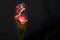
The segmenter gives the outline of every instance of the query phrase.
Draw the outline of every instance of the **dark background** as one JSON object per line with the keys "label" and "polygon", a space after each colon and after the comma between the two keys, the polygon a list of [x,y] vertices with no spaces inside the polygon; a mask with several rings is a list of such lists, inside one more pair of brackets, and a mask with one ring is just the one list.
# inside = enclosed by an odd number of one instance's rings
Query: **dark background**
{"label": "dark background", "polygon": [[0,14],[0,24],[1,22],[0,27],[0,39],[2,40],[6,40],[4,39],[9,40],[18,40],[18,31],[15,20],[14,21],[15,9],[16,5],[20,2],[22,3],[22,2],[26,4],[26,11],[27,9],[26,16],[28,13],[28,20],[30,21],[28,21],[26,29],[24,35],[24,40],[36,40],[34,39],[39,40],[37,39],[42,40],[53,40],[57,39],[55,40],[60,39],[57,37],[59,37],[60,23],[60,1],[58,0],[20,0],[22,1],[18,0],[1,0],[0,2],[1,6],[0,4],[0,11],[1,9]]}

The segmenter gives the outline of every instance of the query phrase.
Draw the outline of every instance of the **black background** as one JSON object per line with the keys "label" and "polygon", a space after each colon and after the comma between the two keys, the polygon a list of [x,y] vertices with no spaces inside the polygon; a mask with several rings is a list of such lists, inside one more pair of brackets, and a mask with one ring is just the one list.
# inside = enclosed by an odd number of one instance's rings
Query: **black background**
{"label": "black background", "polygon": [[45,40],[51,40],[58,39],[60,26],[60,2],[59,4],[60,1],[58,0],[20,0],[22,1],[18,0],[1,0],[0,2],[1,6],[0,4],[0,11],[1,9],[0,14],[0,24],[1,22],[0,27],[0,39],[2,40],[6,40],[4,39],[9,40],[18,40],[18,32],[15,20],[14,21],[15,9],[16,5],[20,2],[22,3],[22,2],[26,4],[26,11],[27,9],[26,16],[28,13],[28,20],[30,21],[28,21],[26,29],[24,35],[24,40],[36,40],[34,39],[39,40],[37,39],[42,40],[42,39]]}

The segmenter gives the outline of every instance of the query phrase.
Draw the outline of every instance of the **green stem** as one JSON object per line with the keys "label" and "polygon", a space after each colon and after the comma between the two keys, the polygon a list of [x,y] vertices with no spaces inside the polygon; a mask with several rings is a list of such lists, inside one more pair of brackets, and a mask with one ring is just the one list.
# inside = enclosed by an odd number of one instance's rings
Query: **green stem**
{"label": "green stem", "polygon": [[[25,30],[26,26],[26,23],[25,25],[21,25],[17,20],[17,26],[18,30],[19,40],[23,40]],[[22,28],[22,29],[19,28],[23,27]]]}

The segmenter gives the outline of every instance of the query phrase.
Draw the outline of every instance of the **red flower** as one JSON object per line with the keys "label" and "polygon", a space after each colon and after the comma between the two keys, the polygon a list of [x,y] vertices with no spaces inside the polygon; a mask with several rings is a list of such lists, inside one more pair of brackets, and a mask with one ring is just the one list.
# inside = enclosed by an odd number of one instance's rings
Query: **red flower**
{"label": "red flower", "polygon": [[21,15],[20,17],[19,15],[19,19],[17,20],[19,20],[21,24],[25,24],[27,21],[26,16]]}
{"label": "red flower", "polygon": [[21,9],[25,7],[25,4],[23,3],[19,4],[16,6],[16,14],[20,13],[18,12],[21,11]]}
{"label": "red flower", "polygon": [[27,21],[27,17],[23,15],[17,15],[16,14],[15,19],[21,23],[19,24],[25,24]]}
{"label": "red flower", "polygon": [[21,9],[21,5],[19,3],[16,7],[16,14],[18,14]]}

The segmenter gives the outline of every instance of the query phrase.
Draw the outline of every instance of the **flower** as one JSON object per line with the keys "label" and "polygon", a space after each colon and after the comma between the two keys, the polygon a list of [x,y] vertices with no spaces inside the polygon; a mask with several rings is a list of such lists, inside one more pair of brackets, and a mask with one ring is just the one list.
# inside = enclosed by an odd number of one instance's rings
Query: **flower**
{"label": "flower", "polygon": [[27,21],[26,16],[22,15],[20,15],[18,20],[20,21],[20,24],[25,24]]}
{"label": "flower", "polygon": [[20,13],[18,12],[21,11],[21,4],[18,4],[16,7],[16,14]]}

